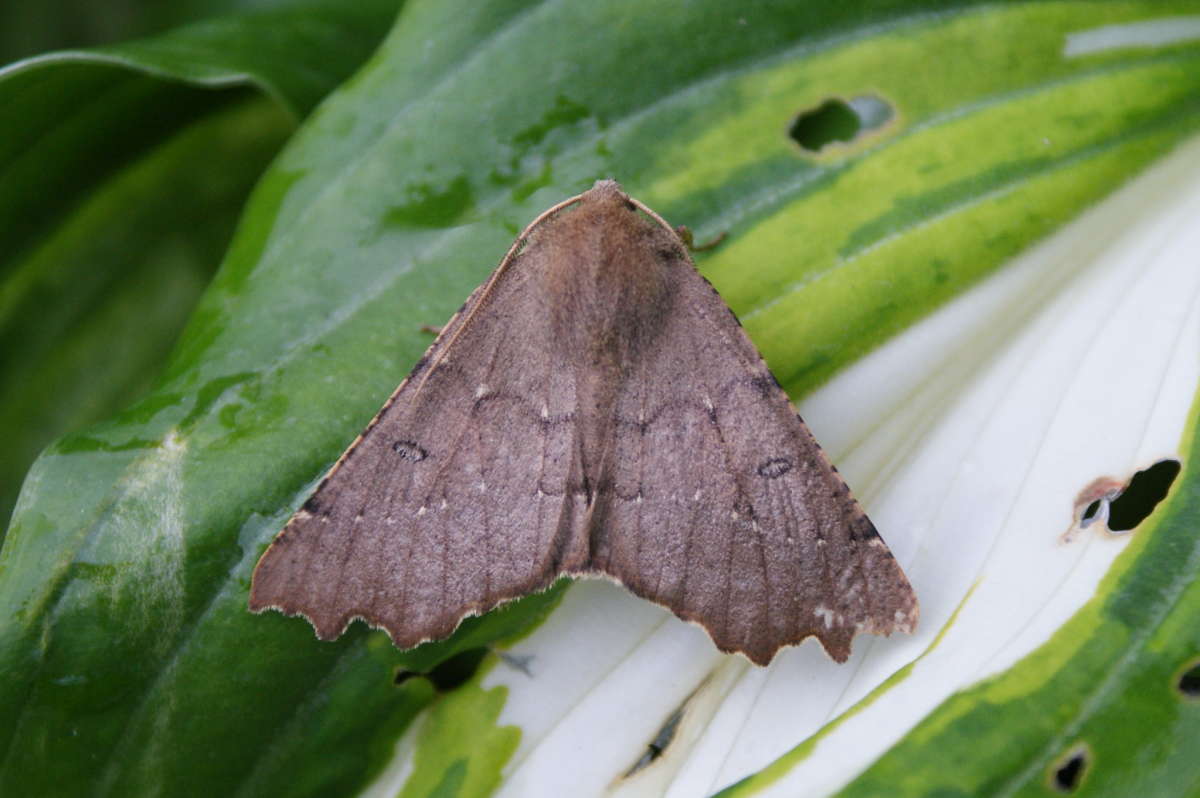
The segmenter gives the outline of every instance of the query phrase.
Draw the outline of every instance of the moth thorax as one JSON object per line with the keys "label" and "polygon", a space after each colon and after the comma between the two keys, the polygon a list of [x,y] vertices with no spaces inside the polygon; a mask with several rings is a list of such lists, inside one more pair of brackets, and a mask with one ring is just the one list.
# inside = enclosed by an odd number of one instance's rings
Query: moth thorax
{"label": "moth thorax", "polygon": [[628,257],[598,258],[577,271],[571,290],[561,297],[555,313],[554,328],[556,343],[568,360],[579,360],[581,365],[606,365],[624,367],[652,345],[668,316],[673,292],[662,271],[663,265],[656,262],[636,263]]}

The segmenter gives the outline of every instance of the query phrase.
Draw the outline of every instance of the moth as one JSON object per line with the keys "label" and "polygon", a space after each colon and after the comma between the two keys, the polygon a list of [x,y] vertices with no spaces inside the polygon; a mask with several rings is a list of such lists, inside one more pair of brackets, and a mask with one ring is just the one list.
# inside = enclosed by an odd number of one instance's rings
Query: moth
{"label": "moth", "polygon": [[321,639],[336,639],[356,617],[386,631],[401,649],[450,635],[463,618],[547,587],[562,575],[607,577],[707,630],[717,647],[765,666],[779,649],[815,635],[833,660],[846,661],[855,634],[912,631],[919,615],[916,596],[896,560],[819,446],[729,308],[696,269],[681,234],[610,179],[545,211],[522,232],[488,280],[471,295],[373,419],[266,550],[253,573],[249,609],[306,616]]}

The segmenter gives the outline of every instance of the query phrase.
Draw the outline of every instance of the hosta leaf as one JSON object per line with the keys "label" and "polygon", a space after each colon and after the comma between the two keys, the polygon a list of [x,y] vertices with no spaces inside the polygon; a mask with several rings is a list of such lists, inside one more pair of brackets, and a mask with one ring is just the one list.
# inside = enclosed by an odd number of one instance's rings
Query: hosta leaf
{"label": "hosta leaf", "polygon": [[[26,794],[85,790],[100,794],[345,793],[377,776],[380,794],[564,794],[630,791],[717,789],[781,756],[927,648],[965,595],[999,523],[990,505],[975,508],[989,531],[939,559],[921,556],[926,532],[893,507],[922,506],[903,480],[954,452],[925,442],[976,390],[971,347],[943,370],[936,346],[926,357],[893,359],[887,346],[815,395],[807,419],[845,465],[900,558],[913,565],[927,620],[915,639],[859,643],[853,665],[837,669],[805,645],[764,671],[716,654],[702,634],[601,583],[578,584],[513,653],[533,660],[492,658],[450,698],[435,699],[422,678],[393,683],[396,669],[425,670],[449,654],[512,636],[539,619],[558,594],[535,598],[473,623],[448,643],[403,654],[360,626],[336,644],[318,643],[302,620],[244,612],[250,570],[266,542],[426,346],[419,325],[441,323],[494,265],[517,230],[543,208],[606,175],[702,239],[728,231],[729,241],[700,261],[794,396],[804,395],[892,337],[970,289],[987,291],[996,269],[1197,130],[1198,48],[1194,41],[1067,53],[1066,38],[1079,30],[1177,12],[1188,4],[1062,3],[1005,6],[923,2],[882,4],[870,12],[838,4],[700,2],[672,8],[628,0],[581,4],[496,1],[480,3],[411,2],[375,58],[309,120],[260,183],[229,254],[154,394],[116,419],[56,444],[33,468],[0,559],[0,603],[14,620],[0,628],[0,740],[7,748],[1,787]],[[798,114],[835,98],[870,96],[890,109],[890,121],[847,143],[807,155],[786,135]],[[688,695],[694,696],[663,757],[624,779]],[[869,762],[823,755],[823,789],[841,785]],[[995,334],[1026,330],[998,303]],[[930,394],[919,396],[913,373],[929,374]],[[911,393],[910,415],[888,416]]]}
{"label": "hosta leaf", "polygon": [[168,4],[150,0],[126,0],[119,6],[92,3],[87,0],[47,0],[36,4],[8,4],[0,10],[0,61],[4,62],[64,47],[86,46],[153,34],[183,24],[215,15],[229,13],[239,9],[278,5],[289,0],[177,0]]}
{"label": "hosta leaf", "polygon": [[[892,385],[865,401],[883,410],[868,439],[855,434],[845,466],[881,487],[871,504],[886,527],[913,530],[909,564],[924,601],[926,627],[919,657],[863,702],[760,775],[729,791],[729,795],[793,795],[799,789],[830,793],[898,741],[902,741],[845,790],[846,795],[1052,795],[1051,774],[1077,746],[1086,745],[1089,795],[1183,795],[1197,773],[1184,741],[1197,721],[1176,683],[1199,648],[1186,619],[1195,620],[1194,583],[1199,549],[1195,532],[1194,420],[1200,371],[1200,278],[1193,256],[1197,233],[1191,221],[1200,210],[1200,142],[1193,142],[1148,174],[974,291],[894,340],[814,395],[808,407],[861,402],[866,385]],[[1130,536],[1112,537],[1097,523],[1073,530],[1076,496],[1099,476],[1120,480],[1165,459],[1185,463],[1166,502]],[[866,691],[852,680],[830,709],[836,715]],[[768,686],[759,699],[783,702]]]}
{"label": "hosta leaf", "polygon": [[0,69],[0,170],[0,340],[0,436],[7,442],[0,458],[0,517],[7,521],[20,481],[37,451],[58,435],[105,416],[145,394],[219,260],[250,187],[295,124],[288,114],[303,114],[366,58],[390,23],[398,2],[360,4],[302,3],[207,22],[138,42],[41,56]]}

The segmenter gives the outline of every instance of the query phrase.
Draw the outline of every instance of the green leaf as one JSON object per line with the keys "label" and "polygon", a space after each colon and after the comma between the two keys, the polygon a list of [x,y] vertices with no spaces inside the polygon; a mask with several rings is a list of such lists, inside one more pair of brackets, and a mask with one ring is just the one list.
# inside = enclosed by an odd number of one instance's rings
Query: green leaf
{"label": "green leaf", "polygon": [[[868,502],[883,528],[915,529],[920,549],[907,560],[924,606],[916,658],[885,681],[887,669],[818,691],[833,698],[809,698],[836,718],[763,771],[727,791],[729,796],[794,794],[800,787],[829,795],[866,768],[844,791],[849,795],[929,795],[1055,794],[1046,777],[1081,743],[1089,746],[1087,789],[1103,794],[1182,794],[1195,773],[1185,748],[1191,713],[1177,680],[1196,655],[1196,636],[1178,631],[1195,610],[1181,598],[1194,590],[1197,552],[1188,509],[1198,481],[1192,468],[1179,473],[1166,502],[1132,533],[1110,536],[1101,517],[1086,526],[1079,521],[1094,497],[1085,493],[1099,476],[1120,482],[1166,458],[1191,462],[1200,373],[1200,274],[1194,269],[1195,215],[1200,212],[1200,141],[1193,141],[987,282],[887,344],[817,393],[814,407],[864,404],[863,389],[871,384],[889,386],[864,403],[881,407],[868,440],[855,435],[843,469],[883,488]],[[778,688],[765,691],[759,700],[785,702]],[[873,651],[862,661],[864,671],[883,655]],[[1117,713],[1140,719],[1115,723]]]}
{"label": "green leaf", "polygon": [[33,58],[0,71],[0,100],[7,111],[0,120],[0,253],[0,434],[7,443],[0,459],[0,518],[8,519],[22,476],[38,451],[55,437],[113,413],[147,392],[199,295],[218,264],[249,189],[295,124],[287,115],[305,113],[370,54],[394,14],[396,2],[343,5],[311,2],[199,24],[148,40],[87,51],[71,51]]}
{"label": "green leaf", "polygon": [[230,13],[239,9],[278,5],[289,0],[176,0],[170,3],[162,3],[155,0],[126,0],[118,6],[110,3],[99,4],[84,0],[46,0],[37,4],[12,3],[0,8],[0,64],[22,57],[66,47],[87,46],[147,35],[218,14]]}
{"label": "green leaf", "polygon": [[[391,681],[395,668],[424,669],[453,652],[509,637],[542,620],[558,591],[479,620],[441,646],[402,653],[359,625],[336,644],[318,643],[302,621],[244,611],[250,572],[264,546],[428,344],[418,327],[442,322],[498,260],[522,225],[552,203],[610,175],[673,222],[692,225],[700,241],[726,231],[730,240],[700,262],[795,397],[827,383],[822,415],[805,414],[833,452],[848,452],[847,469],[874,514],[912,466],[848,451],[881,425],[874,456],[934,427],[885,418],[917,384],[887,364],[942,364],[937,358],[854,362],[970,289],[1200,127],[1195,41],[1067,55],[1065,37],[1079,30],[1190,9],[1189,3],[1056,3],[991,6],[956,2],[893,2],[875,8],[762,2],[735,9],[716,0],[669,7],[626,0],[582,4],[494,1],[409,3],[377,55],[307,121],[258,186],[230,250],[154,393],[115,419],[57,443],[32,468],[0,562],[0,731],[7,750],[0,786],[7,793],[348,793],[379,776],[475,795],[500,789],[543,795],[556,780],[607,786],[631,769],[670,714],[692,694],[693,719],[717,718],[727,695],[753,693],[756,681],[791,685],[790,699],[749,706],[758,759],[735,748],[737,723],[680,724],[677,751],[715,744],[714,766],[689,782],[721,787],[790,749],[925,648],[968,590],[969,570],[928,599],[942,572],[936,560],[917,573],[927,621],[918,639],[859,645],[858,669],[835,671],[848,692],[795,694],[829,675],[808,645],[763,672],[717,655],[702,634],[600,583],[578,585],[517,650],[532,655],[531,676],[498,664],[449,700]],[[893,120],[817,155],[803,153],[786,134],[797,115],[832,98],[881,97]],[[673,754],[633,777],[644,784],[694,777]],[[961,359],[925,376],[948,398],[963,384]],[[916,557],[919,528],[883,526],[901,559]],[[476,728],[478,740],[437,730]]]}
{"label": "green leaf", "polygon": [[[1086,785],[1088,795],[1186,795],[1200,777],[1191,742],[1200,730],[1194,696],[1181,686],[1182,675],[1199,664],[1200,634],[1195,620],[1200,616],[1200,551],[1195,530],[1200,526],[1200,481],[1194,464],[1200,452],[1200,432],[1194,407],[1180,451],[1185,467],[1167,505],[1144,527],[1096,596],[1042,648],[1005,673],[951,697],[841,794],[850,796],[897,795],[1045,795],[1054,793],[1056,773],[1076,754],[1082,754],[1082,763],[1073,783]],[[990,751],[986,769],[977,764],[980,749]]]}
{"label": "green leaf", "polygon": [[0,337],[6,350],[0,377],[0,424],[7,445],[0,461],[0,484],[4,489],[0,517],[8,518],[24,473],[40,449],[59,434],[105,416],[148,392],[186,319],[220,259],[252,182],[280,145],[292,125],[270,102],[249,100],[216,112],[190,125],[92,190],[79,208],[63,217],[56,230],[16,263],[0,288]]}
{"label": "green leaf", "polygon": [[497,726],[496,721],[507,699],[507,691],[502,687],[483,689],[480,684],[492,667],[500,663],[493,657],[486,667],[482,668],[472,681],[444,698],[425,718],[419,733],[421,741],[415,752],[412,772],[393,793],[403,798],[489,794],[498,787],[500,770],[518,745],[520,731],[512,726]]}

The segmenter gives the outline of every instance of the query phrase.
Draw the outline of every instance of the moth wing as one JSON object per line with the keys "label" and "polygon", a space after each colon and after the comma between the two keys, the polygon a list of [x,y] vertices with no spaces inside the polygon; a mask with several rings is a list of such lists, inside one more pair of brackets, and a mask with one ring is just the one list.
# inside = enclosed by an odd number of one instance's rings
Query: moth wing
{"label": "moth wing", "polygon": [[273,608],[307,617],[322,640],[338,637],[354,617],[386,630],[401,649],[450,634],[465,615],[481,613],[509,599],[547,587],[560,571],[564,503],[576,500],[565,487],[573,447],[570,417],[575,389],[563,370],[554,370],[537,347],[545,346],[545,334],[512,335],[506,317],[523,315],[534,325],[545,313],[530,307],[519,257],[509,256],[452,320],[356,442],[341,457],[306,504],[291,519],[260,560],[253,577],[249,608],[255,611]]}
{"label": "moth wing", "polygon": [[722,299],[688,262],[679,261],[675,303],[660,341],[630,376],[618,401],[612,498],[607,531],[593,546],[592,568],[616,578],[636,594],[672,609],[679,617],[702,624],[722,651],[740,651],[758,664],[767,664],[779,649],[815,635],[835,661],[847,659],[852,638],[861,630],[884,635],[914,627],[918,612],[915,595],[897,562],[805,425]]}

